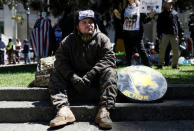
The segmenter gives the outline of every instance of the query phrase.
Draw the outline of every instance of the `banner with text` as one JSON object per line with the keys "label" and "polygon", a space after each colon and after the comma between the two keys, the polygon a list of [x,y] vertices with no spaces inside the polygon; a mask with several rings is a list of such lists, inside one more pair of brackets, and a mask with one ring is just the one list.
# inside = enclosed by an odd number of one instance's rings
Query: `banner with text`
{"label": "banner with text", "polygon": [[141,0],[140,3],[141,1],[140,8],[140,12],[143,13],[150,13],[151,11],[155,11],[156,13],[160,13],[162,10],[162,0]]}

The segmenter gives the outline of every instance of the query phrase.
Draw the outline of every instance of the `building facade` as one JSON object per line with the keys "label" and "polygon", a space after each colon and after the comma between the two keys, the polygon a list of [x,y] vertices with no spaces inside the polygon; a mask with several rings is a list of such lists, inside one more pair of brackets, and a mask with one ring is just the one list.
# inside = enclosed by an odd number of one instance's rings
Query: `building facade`
{"label": "building facade", "polygon": [[[36,11],[30,10],[29,18],[29,23],[27,23],[27,11],[24,9],[22,4],[18,4],[16,8],[17,9],[9,9],[7,5],[5,5],[2,7],[0,7],[0,33],[2,38],[6,45],[8,41],[8,38],[12,38],[14,41],[17,37],[18,38],[22,41],[25,39],[27,39],[27,24],[29,24],[29,32],[31,32],[37,19],[41,16],[39,16],[40,13]],[[53,26],[57,21],[57,18],[52,17],[54,16],[49,16],[49,17],[51,20]]]}

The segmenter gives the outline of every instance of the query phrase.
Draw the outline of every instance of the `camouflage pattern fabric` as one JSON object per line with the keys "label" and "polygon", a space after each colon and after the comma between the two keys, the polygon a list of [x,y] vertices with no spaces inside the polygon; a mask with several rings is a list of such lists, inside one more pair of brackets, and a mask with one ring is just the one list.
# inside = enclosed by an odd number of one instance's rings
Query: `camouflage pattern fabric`
{"label": "camouflage pattern fabric", "polygon": [[35,80],[33,84],[34,86],[41,87],[48,87],[49,82],[50,78],[50,73],[54,70],[54,66],[55,56],[53,56],[51,57],[41,58],[40,61],[40,69],[37,69],[35,76]]}
{"label": "camouflage pattern fabric", "polygon": [[108,108],[106,109],[110,109],[114,107],[115,105],[117,93],[117,83],[118,77],[117,79],[117,74],[116,70],[112,68],[109,68],[105,70],[100,77],[100,89],[101,93],[99,106],[102,107],[102,106]]}
{"label": "camouflage pattern fabric", "polygon": [[[110,109],[114,107],[116,101],[117,91],[117,73],[115,69],[111,68],[108,68],[101,73],[102,74],[97,74],[91,84],[91,87],[89,88],[96,88],[98,89],[100,93],[99,93],[100,95],[98,96],[100,100],[99,102],[99,106],[101,107],[105,107],[108,109]],[[49,89],[50,94],[52,103],[57,109],[59,109],[63,106],[69,106],[69,100],[68,96],[69,94],[73,95],[72,94],[68,92],[76,91],[74,92],[78,91],[72,85],[69,81],[64,80],[63,75],[56,71],[53,71],[50,76]],[[85,92],[83,89],[83,92],[79,92],[79,93],[83,93]]]}
{"label": "camouflage pattern fabric", "polygon": [[50,78],[50,72],[53,70],[45,70],[43,71],[37,71],[35,75],[35,80],[34,85],[38,87],[48,87],[48,85]]}

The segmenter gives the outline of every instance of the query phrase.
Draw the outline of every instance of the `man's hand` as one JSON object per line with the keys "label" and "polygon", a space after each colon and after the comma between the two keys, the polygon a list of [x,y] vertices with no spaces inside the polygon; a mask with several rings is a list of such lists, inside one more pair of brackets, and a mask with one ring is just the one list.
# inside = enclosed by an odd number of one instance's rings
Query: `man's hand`
{"label": "man's hand", "polygon": [[151,11],[149,16],[152,20],[154,18],[156,14],[155,11]]}
{"label": "man's hand", "polygon": [[113,14],[114,12],[114,14],[117,19],[121,19],[121,15],[117,9],[114,9]]}
{"label": "man's hand", "polygon": [[73,74],[72,78],[70,80],[74,87],[77,88],[85,88],[86,86],[86,85],[82,78],[77,75],[78,74]]}
{"label": "man's hand", "polygon": [[84,81],[85,85],[85,86],[90,87],[91,85],[91,80],[90,82],[89,77],[88,79],[86,75],[84,76],[83,76],[82,80]]}

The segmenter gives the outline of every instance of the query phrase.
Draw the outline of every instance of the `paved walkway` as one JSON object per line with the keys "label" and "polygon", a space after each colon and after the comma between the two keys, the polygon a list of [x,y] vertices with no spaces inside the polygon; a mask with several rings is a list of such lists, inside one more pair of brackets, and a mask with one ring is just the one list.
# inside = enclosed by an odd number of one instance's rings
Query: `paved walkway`
{"label": "paved walkway", "polygon": [[[182,120],[180,121],[138,121],[118,122],[114,122],[113,125],[113,129],[110,131],[192,131],[194,128],[194,121],[187,120]],[[53,130],[60,131],[103,131],[103,130],[98,128],[94,123],[84,122],[76,122],[74,123],[66,126],[62,126],[58,128],[49,128],[48,123],[0,123],[0,131],[49,131]]]}

